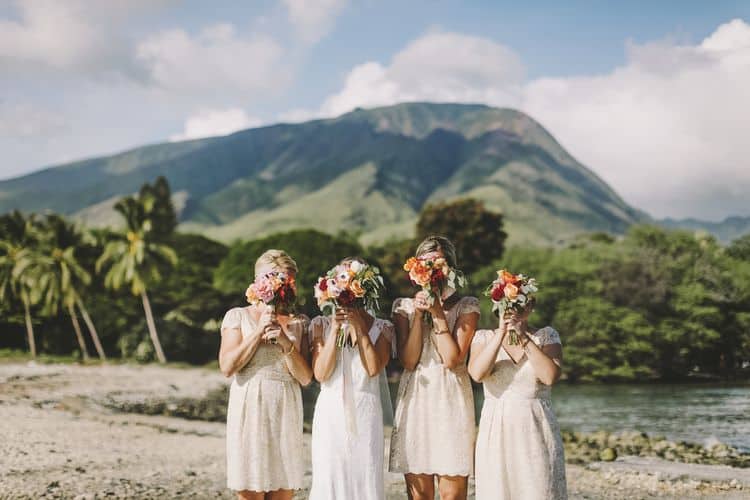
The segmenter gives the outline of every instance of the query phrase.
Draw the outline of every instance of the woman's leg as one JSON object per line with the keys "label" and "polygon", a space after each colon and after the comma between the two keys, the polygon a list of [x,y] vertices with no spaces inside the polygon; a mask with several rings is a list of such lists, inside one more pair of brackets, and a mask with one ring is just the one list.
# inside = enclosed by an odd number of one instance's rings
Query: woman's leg
{"label": "woman's leg", "polygon": [[438,476],[438,487],[441,500],[467,500],[468,482],[468,476]]}
{"label": "woman's leg", "polygon": [[406,484],[408,499],[411,500],[434,500],[434,476],[429,474],[414,474],[408,473],[404,475]]}
{"label": "woman's leg", "polygon": [[260,492],[247,490],[237,491],[238,500],[264,500],[264,492]]}
{"label": "woman's leg", "polygon": [[265,498],[267,500],[292,500],[293,496],[293,490],[289,489],[280,489],[275,491],[266,493]]}

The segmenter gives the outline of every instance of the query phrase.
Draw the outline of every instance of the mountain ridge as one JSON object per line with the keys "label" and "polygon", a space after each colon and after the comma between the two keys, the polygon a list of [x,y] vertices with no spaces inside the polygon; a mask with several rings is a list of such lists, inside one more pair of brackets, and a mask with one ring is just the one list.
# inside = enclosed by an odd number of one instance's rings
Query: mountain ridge
{"label": "mountain ridge", "polygon": [[[153,144],[115,154],[52,167],[0,183],[0,213],[15,208],[27,211],[55,210],[97,225],[112,223],[106,214],[115,198],[136,191],[143,183],[163,174],[179,197],[181,227],[223,240],[261,236],[272,230],[312,227],[335,233],[342,229],[361,232],[366,242],[406,236],[422,207],[427,203],[470,196],[480,198],[489,207],[503,211],[512,241],[547,244],[565,240],[582,231],[622,232],[632,223],[648,220],[648,215],[626,204],[610,186],[566,151],[548,131],[530,117],[513,109],[465,104],[406,103],[378,108],[355,110],[338,117],[293,124],[283,123],[239,131],[226,136],[173,143]],[[357,192],[357,199],[346,195]]]}

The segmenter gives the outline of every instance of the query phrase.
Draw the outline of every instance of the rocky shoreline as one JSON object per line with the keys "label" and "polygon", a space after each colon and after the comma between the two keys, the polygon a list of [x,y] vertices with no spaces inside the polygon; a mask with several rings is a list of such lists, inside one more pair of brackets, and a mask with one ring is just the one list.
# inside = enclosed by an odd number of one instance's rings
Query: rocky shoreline
{"label": "rocky shoreline", "polygon": [[[0,364],[0,429],[5,439],[0,441],[0,498],[208,498],[234,498],[224,485],[224,412],[226,380],[214,370],[148,365],[113,365],[95,366],[15,364]],[[750,487],[749,456],[720,443],[707,447],[633,433],[564,433],[570,499],[692,498],[731,499],[747,498]],[[387,499],[405,498],[402,479],[399,475],[386,473]],[[309,457],[310,434],[306,432],[301,453]],[[294,498],[307,498],[307,490],[301,490]],[[308,457],[307,486],[312,477]]]}

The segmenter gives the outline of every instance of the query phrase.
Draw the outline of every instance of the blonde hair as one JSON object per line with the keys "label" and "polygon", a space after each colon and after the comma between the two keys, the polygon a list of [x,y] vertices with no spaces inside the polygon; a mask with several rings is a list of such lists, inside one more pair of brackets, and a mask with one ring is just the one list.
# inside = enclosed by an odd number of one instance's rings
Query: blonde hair
{"label": "blonde hair", "polygon": [[457,262],[455,246],[453,244],[448,238],[438,235],[430,235],[421,242],[417,248],[416,253],[416,257],[432,252],[441,251],[447,262],[450,267],[455,268],[457,267]]}
{"label": "blonde hair", "polygon": [[283,250],[274,249],[270,249],[266,251],[256,260],[254,269],[256,277],[264,268],[270,267],[276,270],[297,274],[298,270],[296,262]]}

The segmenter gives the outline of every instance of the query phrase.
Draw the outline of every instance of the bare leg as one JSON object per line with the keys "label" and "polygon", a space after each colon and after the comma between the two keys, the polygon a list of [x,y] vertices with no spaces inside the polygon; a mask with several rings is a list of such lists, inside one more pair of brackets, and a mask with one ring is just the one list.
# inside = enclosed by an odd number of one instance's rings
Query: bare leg
{"label": "bare leg", "polygon": [[438,487],[441,500],[467,500],[468,484],[468,477],[464,476],[438,476]]}
{"label": "bare leg", "polygon": [[403,477],[405,477],[408,499],[411,500],[434,500],[434,476],[429,474],[414,474],[408,473]]}
{"label": "bare leg", "polygon": [[267,500],[292,500],[293,496],[293,490],[281,489],[275,491],[266,493],[265,498]]}
{"label": "bare leg", "polygon": [[260,492],[247,490],[237,491],[238,500],[264,500],[264,492]]}

